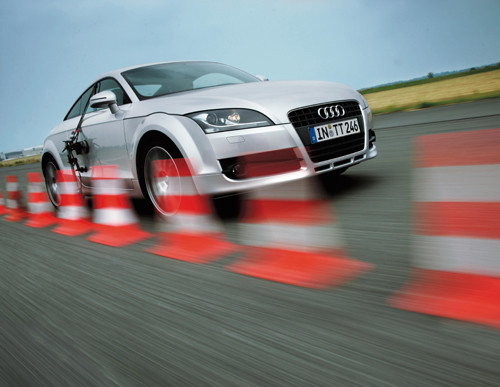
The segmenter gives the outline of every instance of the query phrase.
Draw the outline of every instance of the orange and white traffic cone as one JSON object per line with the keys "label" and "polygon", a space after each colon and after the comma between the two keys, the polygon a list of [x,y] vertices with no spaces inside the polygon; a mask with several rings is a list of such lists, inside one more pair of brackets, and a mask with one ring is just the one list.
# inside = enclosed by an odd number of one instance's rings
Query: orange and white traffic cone
{"label": "orange and white traffic cone", "polygon": [[19,185],[17,176],[7,176],[7,209],[8,211],[7,216],[3,219],[13,222],[17,222],[24,219],[26,216],[26,212],[21,203],[22,192],[19,189]]}
{"label": "orange and white traffic cone", "polygon": [[212,205],[208,197],[199,193],[196,188],[186,159],[176,159],[175,161],[169,160],[159,160],[154,163],[153,170],[155,178],[161,181],[167,176],[166,171],[174,169],[178,171],[178,184],[170,184],[170,188],[166,195],[159,198],[160,206],[172,216],[163,216],[161,225],[162,229],[159,235],[159,243],[146,251],[159,255],[175,259],[196,263],[205,263],[220,259],[236,251],[238,247],[226,240],[222,225],[214,216]]}
{"label": "orange and white traffic cone", "polygon": [[93,199],[94,207],[94,222],[98,231],[86,238],[90,241],[110,246],[119,247],[139,242],[153,236],[149,233],[139,228],[138,218],[134,213],[126,190],[122,180],[119,178],[117,166],[98,166],[92,168]]}
{"label": "orange and white traffic cone", "polygon": [[77,236],[85,234],[91,231],[93,226],[89,219],[89,213],[86,207],[82,193],[80,191],[78,180],[73,170],[58,170],[56,178],[58,187],[60,200],[58,212],[59,225],[51,231],[68,236]]}
{"label": "orange and white traffic cone", "polygon": [[40,173],[38,172],[32,172],[27,174],[28,186],[27,200],[28,212],[28,220],[25,225],[36,228],[47,227],[53,225],[58,221],[54,213],[52,204],[51,204],[46,191],[44,182]]}
{"label": "orange and white traffic cone", "polygon": [[229,266],[229,270],[242,274],[304,287],[319,288],[341,285],[370,269],[373,265],[355,260],[348,257],[337,221],[332,214],[332,206],[322,195],[313,178],[307,178],[286,183],[279,184],[252,191],[245,205],[243,218],[240,227],[240,233],[243,237],[242,244],[249,246],[248,250],[243,259]]}
{"label": "orange and white traffic cone", "polygon": [[397,293],[389,299],[389,305],[411,311],[500,327],[500,153],[497,148],[500,143],[500,128],[476,131],[422,136],[417,139],[416,167],[414,171],[414,198],[416,229],[414,233],[413,272],[411,280]]}
{"label": "orange and white traffic cone", "polygon": [[7,207],[5,206],[5,202],[3,198],[2,192],[0,190],[0,216],[3,215],[5,215],[8,211],[7,212]]}

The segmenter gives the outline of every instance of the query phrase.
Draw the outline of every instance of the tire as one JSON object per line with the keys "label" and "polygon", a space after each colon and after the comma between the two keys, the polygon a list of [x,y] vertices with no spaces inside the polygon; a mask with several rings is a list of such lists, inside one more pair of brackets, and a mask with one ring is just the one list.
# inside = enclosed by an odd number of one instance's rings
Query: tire
{"label": "tire", "polygon": [[180,205],[182,197],[182,183],[181,174],[179,171],[184,160],[177,149],[170,146],[166,145],[166,141],[151,140],[143,147],[138,159],[138,172],[141,189],[145,198],[155,209],[162,216],[170,216],[176,213]]}
{"label": "tire", "polygon": [[60,198],[60,192],[57,180],[57,172],[59,169],[58,165],[52,157],[49,157],[43,164],[43,173],[47,192],[50,200],[52,204],[55,208],[59,208]]}

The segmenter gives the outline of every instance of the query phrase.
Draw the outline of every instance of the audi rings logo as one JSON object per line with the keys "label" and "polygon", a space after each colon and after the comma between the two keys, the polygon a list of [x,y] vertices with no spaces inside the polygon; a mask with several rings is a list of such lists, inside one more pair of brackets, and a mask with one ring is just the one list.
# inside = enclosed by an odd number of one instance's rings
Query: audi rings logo
{"label": "audi rings logo", "polygon": [[337,118],[341,117],[345,115],[345,111],[343,107],[340,105],[331,105],[333,106],[323,107],[318,109],[318,115],[323,119],[330,119]]}

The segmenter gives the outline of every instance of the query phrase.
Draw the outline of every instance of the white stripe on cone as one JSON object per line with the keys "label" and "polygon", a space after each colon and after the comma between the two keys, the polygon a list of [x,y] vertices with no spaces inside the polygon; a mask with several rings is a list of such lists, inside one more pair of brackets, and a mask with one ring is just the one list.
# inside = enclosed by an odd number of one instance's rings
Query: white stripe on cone
{"label": "white stripe on cone", "polygon": [[19,208],[18,203],[18,201],[17,200],[7,199],[7,207],[10,209],[17,209]]}
{"label": "white stripe on cone", "polygon": [[250,191],[251,197],[254,200],[262,199],[277,200],[279,201],[284,200],[293,200],[304,201],[312,199],[324,199],[324,196],[319,188],[311,178],[300,179],[284,183],[279,183]]}
{"label": "white stripe on cone", "polygon": [[80,194],[79,185],[77,181],[69,182],[58,181],[57,185],[60,193],[63,194],[69,194],[71,195],[76,194]]}
{"label": "white stripe on cone", "polygon": [[18,191],[18,186],[19,186],[18,182],[7,182],[6,185],[6,190],[9,192],[14,192]]}
{"label": "white stripe on cone", "polygon": [[103,225],[118,226],[123,226],[136,224],[138,221],[136,217],[131,210],[118,208],[107,208],[103,209],[94,209],[94,223]]}
{"label": "white stripe on cone", "polygon": [[500,277],[500,240],[474,238],[416,235],[414,238],[414,256],[415,264],[414,266],[425,269],[475,274]]}
{"label": "white stripe on cone", "polygon": [[61,206],[59,207],[58,216],[59,218],[67,220],[80,220],[88,217],[89,216],[89,212],[88,211],[85,207],[81,206]]}
{"label": "white stripe on cone", "polygon": [[215,218],[211,215],[185,214],[178,213],[168,219],[168,221],[160,225],[166,227],[162,229],[162,231],[173,232],[177,232],[208,233],[218,233],[223,231],[223,229]]}
{"label": "white stripe on cone", "polygon": [[289,249],[296,251],[312,252],[322,250],[341,249],[345,247],[339,228],[331,224],[315,225],[303,225],[268,223],[244,223],[239,226],[239,231],[245,236],[244,243],[249,246],[262,247],[271,247]]}
{"label": "white stripe on cone", "polygon": [[414,201],[428,202],[431,201],[454,201],[471,202],[492,201],[496,202],[500,200],[500,169],[499,165],[475,165],[471,166],[457,166],[414,168]]}
{"label": "white stripe on cone", "polygon": [[28,210],[30,214],[32,214],[51,213],[52,207],[52,205],[48,202],[42,202],[34,203],[28,202]]}
{"label": "white stripe on cone", "polygon": [[93,184],[92,191],[93,195],[112,196],[120,195],[124,194],[125,188],[123,181],[118,177],[114,179],[100,179],[98,178],[94,179]]}

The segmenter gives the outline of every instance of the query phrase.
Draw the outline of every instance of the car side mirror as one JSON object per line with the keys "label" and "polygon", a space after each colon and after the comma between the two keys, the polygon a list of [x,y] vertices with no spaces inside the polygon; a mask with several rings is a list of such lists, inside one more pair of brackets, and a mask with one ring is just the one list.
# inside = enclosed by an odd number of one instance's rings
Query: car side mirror
{"label": "car side mirror", "polygon": [[93,108],[100,109],[108,107],[114,115],[120,110],[117,104],[117,99],[115,94],[111,91],[107,90],[108,91],[103,91],[92,96],[90,100],[90,107]]}

